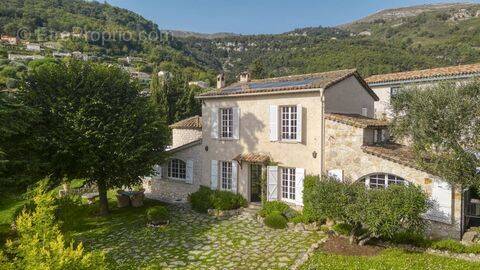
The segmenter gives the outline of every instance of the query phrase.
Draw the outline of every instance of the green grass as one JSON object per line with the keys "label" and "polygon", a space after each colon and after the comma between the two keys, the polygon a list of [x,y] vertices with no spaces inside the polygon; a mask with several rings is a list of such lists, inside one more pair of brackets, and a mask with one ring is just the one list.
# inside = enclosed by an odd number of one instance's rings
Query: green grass
{"label": "green grass", "polygon": [[321,252],[316,253],[301,269],[306,270],[322,269],[337,270],[349,269],[364,270],[394,270],[398,269],[413,270],[460,270],[480,269],[480,263],[476,263],[433,255],[422,253],[414,253],[396,249],[387,249],[380,254],[372,257],[352,256],[346,256],[326,254]]}
{"label": "green grass", "polygon": [[1,194],[0,201],[0,248],[4,245],[5,240],[12,235],[11,226],[13,221],[14,215],[17,211],[20,208],[24,205],[26,201],[23,196],[14,194]]}

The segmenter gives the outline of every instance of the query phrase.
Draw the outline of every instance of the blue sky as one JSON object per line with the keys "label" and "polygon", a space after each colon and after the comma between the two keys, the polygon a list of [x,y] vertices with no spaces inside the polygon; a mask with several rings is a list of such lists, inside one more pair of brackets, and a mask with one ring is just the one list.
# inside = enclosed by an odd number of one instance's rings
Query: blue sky
{"label": "blue sky", "polygon": [[337,0],[211,0],[106,0],[110,4],[132,10],[157,23],[161,29],[169,29],[182,30],[206,33],[225,32],[231,32],[243,34],[280,33],[307,26],[333,26],[355,20],[382,9],[432,3],[443,3],[449,1],[443,0]]}

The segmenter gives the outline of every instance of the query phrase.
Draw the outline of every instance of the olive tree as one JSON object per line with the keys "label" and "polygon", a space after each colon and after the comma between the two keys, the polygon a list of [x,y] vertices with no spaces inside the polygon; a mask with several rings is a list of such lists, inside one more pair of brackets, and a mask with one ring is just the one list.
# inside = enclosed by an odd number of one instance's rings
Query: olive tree
{"label": "olive tree", "polygon": [[394,118],[392,133],[398,139],[407,138],[411,140],[414,152],[419,166],[442,177],[451,183],[459,185],[466,188],[471,186],[480,187],[480,175],[477,170],[480,166],[480,81],[472,81],[459,85],[448,83],[444,83],[422,88],[413,88],[403,91],[393,98],[392,103]]}
{"label": "olive tree", "polygon": [[120,68],[87,62],[71,60],[67,62],[47,63],[31,71],[19,89],[24,103],[39,112],[38,119],[35,123],[35,128],[30,131],[32,137],[42,146],[34,152],[41,159],[43,173],[58,182],[64,179],[84,178],[89,183],[95,183],[98,187],[100,202],[100,214],[108,213],[107,189],[134,185],[141,181],[140,176],[152,173],[152,167],[163,159],[163,153],[167,139],[167,128],[146,97],[142,96],[137,82],[132,80],[128,74]]}

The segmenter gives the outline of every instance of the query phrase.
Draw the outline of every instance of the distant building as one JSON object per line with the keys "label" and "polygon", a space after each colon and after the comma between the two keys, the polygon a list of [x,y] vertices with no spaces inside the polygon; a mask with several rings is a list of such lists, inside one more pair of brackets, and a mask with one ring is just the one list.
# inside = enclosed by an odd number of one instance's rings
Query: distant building
{"label": "distant building", "polygon": [[373,34],[369,31],[363,31],[357,34],[360,36],[370,36]]}
{"label": "distant building", "polygon": [[130,73],[131,77],[140,80],[142,82],[149,82],[151,79],[151,75],[147,73],[143,72],[135,71],[130,71]]}
{"label": "distant building", "polygon": [[41,46],[39,44],[33,43],[29,43],[31,44],[27,44],[26,47],[27,50],[30,51],[40,52],[41,50]]}
{"label": "distant building", "polygon": [[62,39],[66,39],[71,37],[71,33],[69,32],[64,32],[60,33],[60,38]]}
{"label": "distant building", "polygon": [[72,57],[80,60],[87,61],[90,59],[88,55],[82,53],[77,51],[71,53]]}
{"label": "distant building", "polygon": [[208,82],[200,81],[192,81],[188,83],[190,87],[191,86],[196,86],[202,88],[202,89],[207,88],[209,87],[209,83]]}
{"label": "distant building", "polygon": [[172,73],[171,73],[167,71],[159,71],[158,73],[158,77],[164,79],[169,79],[173,77]]}
{"label": "distant building", "polygon": [[20,60],[22,61],[29,60],[35,60],[44,59],[45,57],[41,55],[26,55],[12,54],[8,54],[8,60],[12,61],[16,61]]}
{"label": "distant building", "polygon": [[60,58],[71,57],[72,55],[71,53],[65,52],[67,53],[63,52],[53,52],[52,55],[56,58]]}
{"label": "distant building", "polygon": [[11,45],[18,45],[20,41],[18,37],[10,36],[6,35],[2,35],[0,39],[2,42],[7,43]]}

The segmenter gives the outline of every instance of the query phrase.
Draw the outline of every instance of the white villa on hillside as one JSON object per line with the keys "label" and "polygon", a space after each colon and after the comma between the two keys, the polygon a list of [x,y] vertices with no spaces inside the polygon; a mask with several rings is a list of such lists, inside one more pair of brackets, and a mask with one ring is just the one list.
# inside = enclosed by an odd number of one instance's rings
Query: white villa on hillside
{"label": "white villa on hillside", "polygon": [[415,86],[422,87],[431,85],[437,83],[449,81],[459,83],[480,76],[480,64],[473,64],[469,65],[463,65],[421,70],[376,75],[366,78],[365,80],[380,99],[375,104],[375,116],[378,118],[391,118],[390,100],[395,96],[395,94],[409,87]]}
{"label": "white villa on hillside", "polygon": [[197,96],[202,102],[202,117],[196,116],[171,125],[173,132],[173,146],[169,151],[170,157],[167,162],[156,167],[157,175],[145,179],[144,184],[148,196],[170,201],[185,201],[189,193],[196,191],[202,185],[215,189],[228,190],[242,195],[250,202],[259,202],[261,198],[261,181],[262,175],[267,177],[266,199],[284,201],[296,207],[302,207],[303,178],[307,175],[329,174],[341,181],[359,181],[372,188],[384,188],[392,185],[412,183],[421,186],[434,202],[434,207],[428,214],[430,233],[435,236],[459,238],[463,229],[462,202],[461,191],[436,176],[421,170],[414,163],[412,153],[408,147],[390,142],[386,121],[374,118],[374,104],[380,100],[378,96],[355,70],[341,70],[328,72],[257,80],[250,80],[249,73],[242,73],[238,82],[226,87],[224,75],[219,75],[217,79],[217,89]]}

